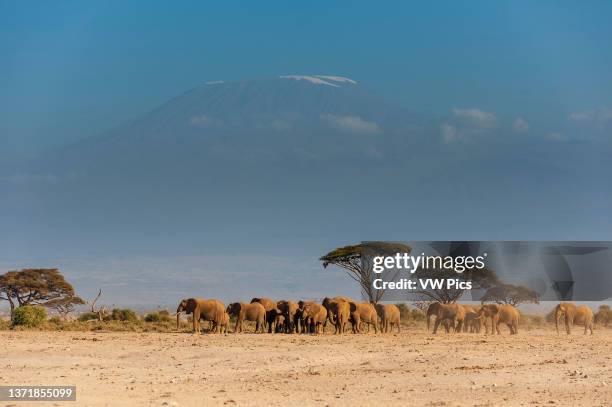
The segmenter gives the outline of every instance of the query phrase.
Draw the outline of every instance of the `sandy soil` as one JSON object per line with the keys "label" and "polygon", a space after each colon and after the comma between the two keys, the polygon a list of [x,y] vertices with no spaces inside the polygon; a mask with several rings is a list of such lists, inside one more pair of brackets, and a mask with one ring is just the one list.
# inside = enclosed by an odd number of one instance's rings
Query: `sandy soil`
{"label": "sandy soil", "polygon": [[[197,337],[190,334],[99,332],[0,332],[0,384],[7,385],[77,385],[77,402],[54,403],[58,405],[122,406],[285,405],[429,405],[436,406],[477,405],[481,406],[522,405],[612,406],[612,330],[599,330],[591,337],[576,333],[569,337],[542,330],[519,333],[516,337],[467,334],[431,336],[422,331],[380,335],[369,334],[336,336],[329,334],[321,336],[276,334],[208,335]],[[30,405],[41,406],[45,403],[35,402]]]}

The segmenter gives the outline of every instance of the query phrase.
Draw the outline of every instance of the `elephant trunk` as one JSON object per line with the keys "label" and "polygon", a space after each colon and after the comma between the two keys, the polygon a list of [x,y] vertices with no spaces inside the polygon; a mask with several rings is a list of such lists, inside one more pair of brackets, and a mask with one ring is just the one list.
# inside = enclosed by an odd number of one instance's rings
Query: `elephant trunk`
{"label": "elephant trunk", "polygon": [[180,318],[180,312],[177,312],[176,314],[176,318],[177,328],[175,329],[179,330]]}
{"label": "elephant trunk", "polygon": [[559,329],[558,324],[559,326],[559,321],[561,314],[560,306],[558,304],[557,307],[555,309],[555,321],[556,331],[558,335],[559,333]]}

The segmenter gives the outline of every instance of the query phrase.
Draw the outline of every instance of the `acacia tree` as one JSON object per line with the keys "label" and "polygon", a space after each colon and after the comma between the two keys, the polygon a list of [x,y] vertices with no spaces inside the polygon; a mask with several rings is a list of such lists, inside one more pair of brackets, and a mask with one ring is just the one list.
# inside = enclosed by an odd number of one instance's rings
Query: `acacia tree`
{"label": "acacia tree", "polygon": [[76,306],[79,305],[85,304],[85,301],[81,298],[77,296],[69,296],[65,297],[59,298],[49,301],[44,305],[48,307],[54,309],[64,319],[66,319],[69,313],[73,312]]}
{"label": "acacia tree", "polygon": [[36,269],[23,269],[19,271],[10,271],[0,276],[0,299],[8,301],[12,312],[15,308],[27,305],[33,305],[52,306],[67,298],[77,298],[72,285],[67,282],[57,268],[38,268]]}
{"label": "acacia tree", "polygon": [[341,247],[333,250],[320,258],[323,263],[323,267],[326,268],[330,265],[335,265],[346,270],[347,274],[360,285],[362,295],[370,301],[377,303],[381,300],[386,290],[380,289],[375,289],[372,284],[375,277],[372,261],[374,256],[390,256],[399,253],[410,253],[413,249],[409,246],[401,243],[383,242],[365,242],[360,244]]}
{"label": "acacia tree", "polygon": [[508,304],[516,306],[522,303],[532,302],[533,303],[539,304],[539,294],[536,292],[526,287],[509,284],[500,284],[489,288],[480,299],[482,303],[487,302],[494,302],[500,304]]}
{"label": "acacia tree", "polygon": [[479,269],[468,269],[461,273],[456,272],[454,269],[438,268],[418,268],[413,275],[413,278],[424,280],[428,279],[435,280],[444,280],[442,284],[438,287],[429,286],[425,288],[420,283],[414,293],[415,297],[421,302],[427,303],[436,301],[444,304],[453,303],[460,299],[466,290],[459,285],[448,286],[447,280],[457,280],[461,283],[467,282],[471,282],[471,290],[488,289],[499,281],[495,272],[487,268]]}

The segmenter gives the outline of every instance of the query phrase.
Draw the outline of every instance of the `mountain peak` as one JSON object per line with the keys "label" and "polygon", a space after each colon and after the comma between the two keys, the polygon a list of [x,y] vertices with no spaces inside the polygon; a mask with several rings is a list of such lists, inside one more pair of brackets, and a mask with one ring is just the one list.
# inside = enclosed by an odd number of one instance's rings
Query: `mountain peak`
{"label": "mountain peak", "polygon": [[348,78],[340,76],[322,75],[282,75],[278,78],[285,79],[299,80],[304,80],[317,85],[322,85],[336,87],[340,87],[339,83],[340,84],[358,84],[355,80]]}

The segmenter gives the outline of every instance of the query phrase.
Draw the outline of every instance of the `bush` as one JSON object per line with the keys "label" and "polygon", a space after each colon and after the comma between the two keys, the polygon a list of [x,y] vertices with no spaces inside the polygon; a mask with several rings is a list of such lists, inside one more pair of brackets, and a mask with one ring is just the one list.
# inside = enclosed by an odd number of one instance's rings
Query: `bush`
{"label": "bush", "polygon": [[44,307],[38,306],[23,306],[17,308],[13,310],[12,315],[12,326],[22,326],[31,328],[40,326],[46,319],[46,311]]}
{"label": "bush", "polygon": [[98,313],[90,312],[86,312],[80,315],[79,314],[78,320],[82,322],[85,322],[91,320],[99,320],[99,316]]}
{"label": "bush", "polygon": [[54,316],[50,318],[49,318],[48,322],[52,324],[59,325],[61,325],[63,323],[62,319],[58,316]]}
{"label": "bush", "polygon": [[138,317],[136,313],[132,310],[128,309],[118,309],[116,308],[112,310],[111,316],[111,320],[118,321],[123,321],[134,322],[138,321]]}
{"label": "bush", "polygon": [[171,320],[169,312],[166,310],[160,310],[160,311],[147,314],[144,318],[145,322],[167,322]]}
{"label": "bush", "polygon": [[410,318],[415,321],[424,321],[425,319],[425,314],[421,310],[414,308],[416,309],[412,309]]}
{"label": "bush", "polygon": [[155,312],[154,313],[150,313],[145,316],[144,319],[145,322],[150,322],[148,323],[156,322],[160,322],[160,317],[159,313]]}
{"label": "bush", "polygon": [[611,310],[609,305],[604,304],[600,306],[598,310],[595,314],[595,322],[606,327],[609,325],[612,320],[612,310]]}

